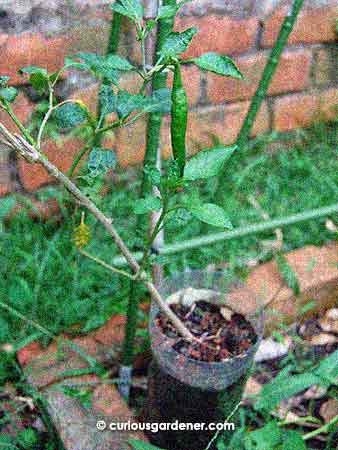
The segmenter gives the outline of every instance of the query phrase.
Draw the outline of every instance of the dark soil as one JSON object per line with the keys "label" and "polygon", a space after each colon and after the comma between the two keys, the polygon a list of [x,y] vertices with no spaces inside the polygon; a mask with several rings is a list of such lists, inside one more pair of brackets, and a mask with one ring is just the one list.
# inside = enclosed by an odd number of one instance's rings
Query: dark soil
{"label": "dark soil", "polygon": [[219,362],[244,353],[256,342],[257,336],[252,326],[241,314],[235,313],[231,314],[231,320],[228,320],[221,314],[219,306],[203,301],[198,301],[188,308],[180,304],[174,304],[170,306],[172,310],[184,323],[194,336],[198,338],[200,342],[189,343],[181,338],[174,327],[165,316],[160,313],[155,320],[157,325],[165,335],[173,339],[173,348],[178,352],[193,359],[208,362]]}

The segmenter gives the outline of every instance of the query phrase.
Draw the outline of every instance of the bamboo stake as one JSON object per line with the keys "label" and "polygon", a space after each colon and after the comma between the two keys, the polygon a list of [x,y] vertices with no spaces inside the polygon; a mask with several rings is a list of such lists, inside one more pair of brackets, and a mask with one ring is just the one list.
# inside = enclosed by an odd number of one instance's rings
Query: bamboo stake
{"label": "bamboo stake", "polygon": [[264,69],[259,85],[251,102],[250,107],[238,136],[237,141],[238,145],[242,148],[246,144],[253,126],[256,116],[265,97],[273,76],[274,75],[280,60],[283,51],[287,43],[290,34],[296,22],[299,13],[302,7],[304,0],[294,0],[289,13],[285,18],[274,46]]}
{"label": "bamboo stake", "polygon": [[[136,296],[136,284],[132,283],[130,289],[127,314],[127,321],[125,331],[125,337],[123,355],[123,366],[131,366],[133,360],[135,336],[136,332],[138,307]],[[148,116],[146,142],[146,150],[143,164],[156,166],[161,169],[160,146],[160,134],[162,119],[162,113],[150,113]],[[155,34],[151,34],[146,42],[145,49],[145,65],[152,65],[154,61],[154,53],[160,49],[164,41],[165,37],[173,28],[173,19],[165,19],[160,21],[157,31],[157,38],[155,46]],[[151,234],[158,219],[158,215],[151,215],[149,227],[144,222],[144,218],[140,216],[137,221],[136,229],[141,231],[141,235],[147,233]],[[148,94],[158,89],[166,87],[167,77],[166,73],[161,72],[154,75],[151,86],[149,86]],[[144,13],[145,19],[152,19],[157,16],[158,4],[158,0],[146,0],[144,4]],[[144,197],[152,192],[152,187],[145,176],[143,177],[140,194]],[[176,4],[176,0],[163,0],[163,5],[172,5]],[[159,246],[163,240],[163,235],[155,241],[154,246]],[[156,270],[154,276],[158,279],[159,271]]]}
{"label": "bamboo stake", "polygon": [[[264,232],[278,228],[322,217],[338,213],[338,203],[324,207],[306,211],[281,218],[275,219],[261,223],[257,223],[237,228],[234,231],[215,233],[204,236],[197,237],[189,240],[166,245],[158,251],[160,255],[166,256],[214,244],[219,242],[236,238],[240,238],[251,234],[255,234]],[[125,265],[125,261],[123,257],[117,255],[112,261],[113,265],[119,267]],[[135,260],[140,261],[142,257],[142,252],[137,252],[133,254]]]}

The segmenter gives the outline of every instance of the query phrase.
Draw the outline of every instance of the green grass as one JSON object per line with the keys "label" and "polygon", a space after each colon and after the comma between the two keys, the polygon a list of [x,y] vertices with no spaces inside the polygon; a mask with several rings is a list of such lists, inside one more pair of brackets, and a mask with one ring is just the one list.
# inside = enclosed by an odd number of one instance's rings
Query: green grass
{"label": "green grass", "polygon": [[[0,300],[54,333],[58,333],[76,323],[80,323],[85,331],[101,324],[113,314],[125,311],[129,286],[128,281],[105,270],[79,255],[74,247],[72,239],[73,226],[79,222],[79,212],[69,208],[57,188],[49,187],[38,193],[41,198],[58,195],[63,206],[63,220],[61,226],[53,222],[46,224],[31,221],[26,214],[22,214],[0,229]],[[334,203],[337,197],[337,132],[334,127],[321,124],[304,132],[291,135],[280,147],[279,151],[271,154],[263,151],[265,143],[257,141],[243,158],[238,158],[229,163],[227,173],[221,181],[223,185],[222,199],[223,205],[235,227],[262,221],[259,212],[248,203],[248,196],[253,195],[272,219]],[[244,260],[257,257],[262,251],[262,240],[275,238],[272,232],[240,238],[176,255],[166,265],[167,272],[180,270],[187,265],[191,268],[204,267],[208,264],[227,261],[235,271],[240,269]],[[120,183],[112,185],[112,192],[103,199],[103,208],[107,214],[117,218],[116,225],[129,246],[133,247],[141,241],[134,232],[135,220],[132,213],[132,208],[140,182],[139,172],[134,169],[120,175]],[[325,228],[325,218],[286,227],[283,231],[285,251],[309,244],[320,245],[333,238],[333,234]],[[0,322],[0,342],[14,342],[18,343],[37,332],[35,328],[1,309]],[[200,224],[187,214],[178,221],[169,222],[166,229],[168,243],[219,230]],[[94,237],[87,250],[109,262],[118,253],[105,232],[93,218],[88,218]],[[214,201],[215,179],[200,186],[205,200]],[[0,216],[7,203],[8,199],[0,202]],[[139,297],[145,296],[144,292],[140,290]]]}

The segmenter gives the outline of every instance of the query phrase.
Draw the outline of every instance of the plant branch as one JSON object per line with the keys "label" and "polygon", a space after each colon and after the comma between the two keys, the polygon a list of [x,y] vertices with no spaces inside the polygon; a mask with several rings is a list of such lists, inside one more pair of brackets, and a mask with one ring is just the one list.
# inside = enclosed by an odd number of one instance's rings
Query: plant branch
{"label": "plant branch", "polygon": [[169,306],[164,300],[152,282],[148,279],[148,275],[144,271],[140,272],[140,266],[122,239],[112,223],[112,219],[105,216],[103,212],[66,176],[42,154],[20,136],[13,136],[6,128],[3,124],[0,124],[0,133],[4,134],[6,138],[13,146],[15,150],[24,157],[32,162],[39,163],[46,169],[48,173],[66,187],[71,194],[85,207],[89,210],[104,227],[110,235],[135,274],[139,274],[139,278],[147,288],[155,302],[157,303],[160,309],[168,318],[182,336],[189,341],[197,340],[172,311]]}
{"label": "plant branch", "polygon": [[83,255],[100,265],[114,273],[116,273],[124,276],[132,280],[134,280],[137,278],[138,274],[132,275],[129,273],[123,270],[114,267],[105,262],[99,258],[95,257],[84,250],[79,248],[78,251]]}
{"label": "plant branch", "polygon": [[37,148],[40,149],[41,147],[41,141],[43,132],[46,125],[50,117],[53,112],[53,101],[54,91],[53,87],[49,82],[49,107],[47,112],[45,115],[40,127],[37,138]]}
{"label": "plant branch", "polygon": [[338,415],[334,416],[329,422],[323,425],[323,426],[304,435],[303,436],[303,440],[305,441],[313,438],[318,435],[322,433],[328,433],[330,430],[331,426],[335,425],[338,421]]}

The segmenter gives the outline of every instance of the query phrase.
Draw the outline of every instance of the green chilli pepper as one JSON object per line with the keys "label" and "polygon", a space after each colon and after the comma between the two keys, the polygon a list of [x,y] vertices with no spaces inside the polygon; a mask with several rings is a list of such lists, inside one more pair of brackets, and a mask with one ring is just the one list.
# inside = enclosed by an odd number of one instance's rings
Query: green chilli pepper
{"label": "green chilli pepper", "polygon": [[183,177],[186,158],[186,135],[188,112],[188,101],[186,92],[183,86],[182,80],[181,69],[178,62],[175,66],[172,93],[171,97],[172,101],[171,114],[171,138],[173,154],[174,159],[177,161],[181,177]]}

